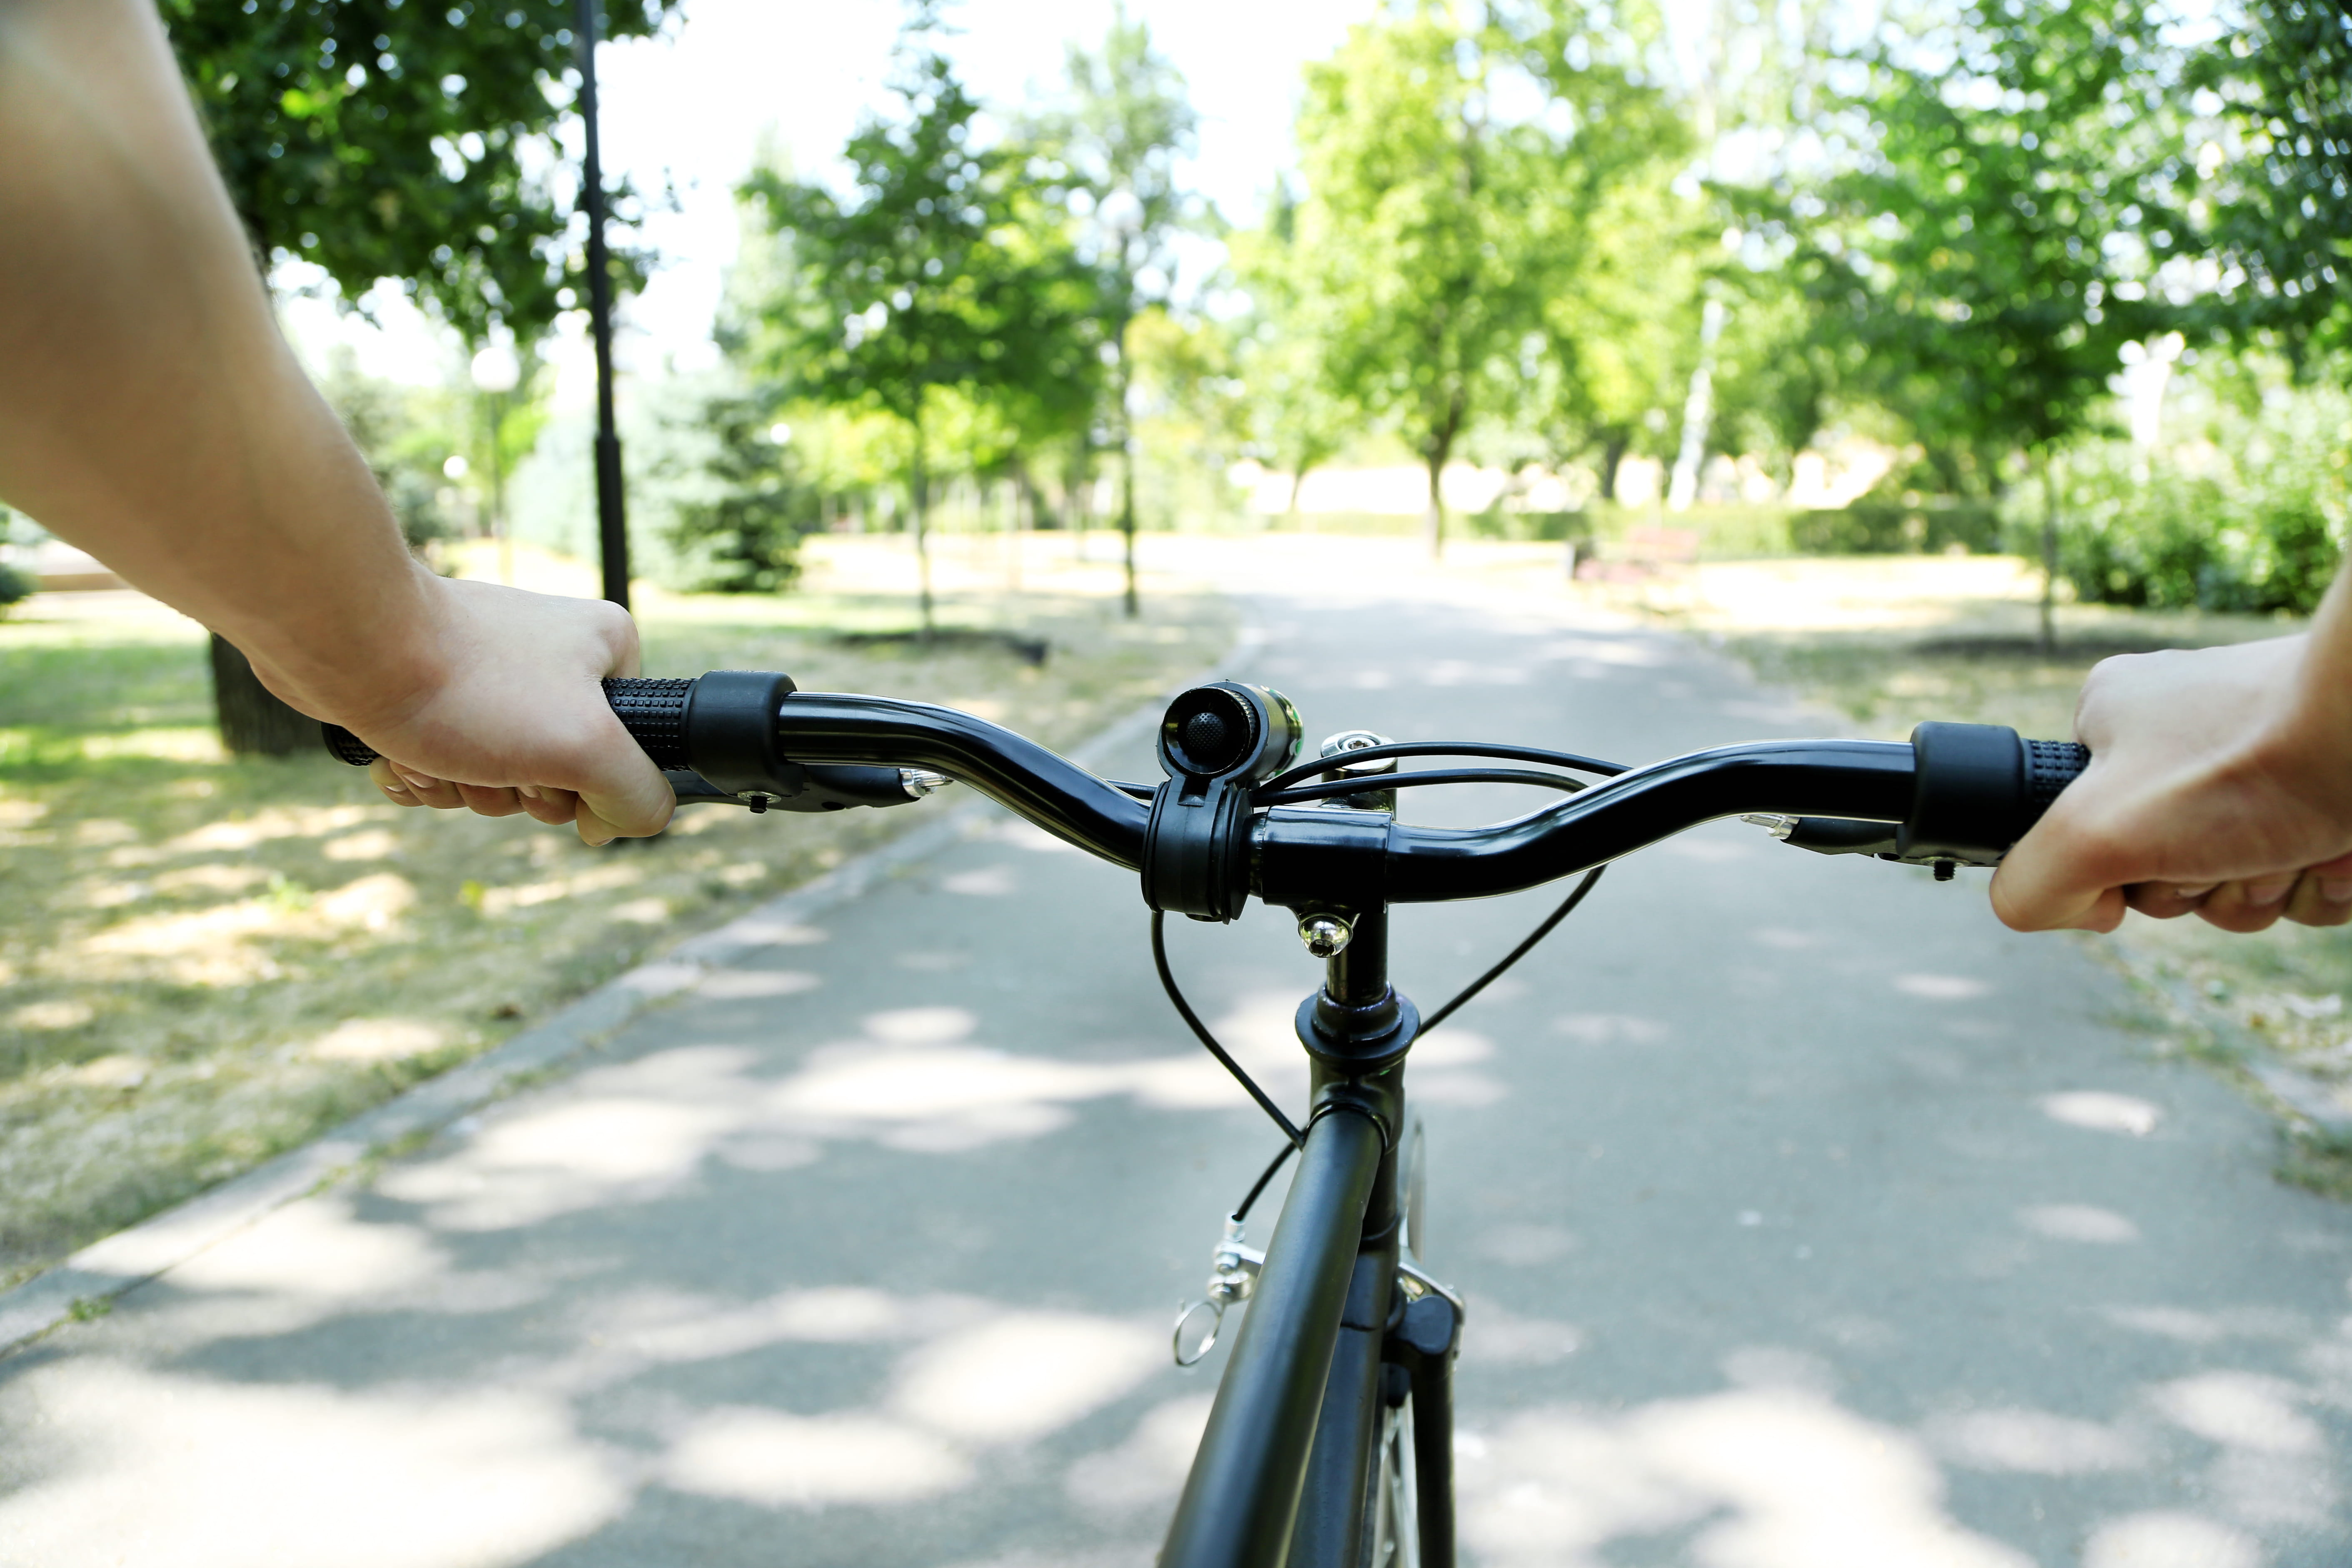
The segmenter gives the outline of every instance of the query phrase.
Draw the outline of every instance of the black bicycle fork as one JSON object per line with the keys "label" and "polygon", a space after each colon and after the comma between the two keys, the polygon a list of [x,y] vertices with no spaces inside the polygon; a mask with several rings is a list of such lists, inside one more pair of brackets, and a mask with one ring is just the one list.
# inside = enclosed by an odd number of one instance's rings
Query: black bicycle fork
{"label": "black bicycle fork", "polygon": [[1398,1163],[1406,1127],[1403,1062],[1420,1026],[1416,1009],[1388,984],[1386,911],[1348,913],[1349,939],[1328,962],[1326,985],[1299,1008],[1298,1031],[1313,1062],[1312,1113],[1299,1161],[1160,1560],[1162,1568],[1417,1568],[1413,1563],[1367,1564],[1366,1523],[1375,1516],[1385,1413],[1412,1398],[1420,1568],[1452,1568],[1451,1373],[1462,1325],[1454,1303],[1433,1292],[1411,1297],[1398,1286],[1402,1245]]}

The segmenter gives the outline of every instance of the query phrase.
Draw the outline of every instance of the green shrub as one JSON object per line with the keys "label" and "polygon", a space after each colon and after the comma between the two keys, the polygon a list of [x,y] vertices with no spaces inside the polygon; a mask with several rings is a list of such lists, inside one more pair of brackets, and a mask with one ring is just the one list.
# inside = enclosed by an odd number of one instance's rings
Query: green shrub
{"label": "green shrub", "polygon": [[1517,542],[1564,542],[1570,540],[1588,542],[1593,536],[1593,519],[1584,510],[1555,511],[1507,511],[1498,506],[1462,517],[1463,531],[1467,537]]}
{"label": "green shrub", "polygon": [[1843,509],[1801,510],[1790,515],[1790,541],[1799,553],[1828,555],[1964,552],[1989,553],[2000,550],[2002,535],[2000,511],[1993,502],[1941,496],[1888,495],[1874,491]]}
{"label": "green shrub", "polygon": [[37,585],[32,578],[4,562],[0,562],[0,616],[5,616],[8,607],[36,593]]}
{"label": "green shrub", "polygon": [[[2347,459],[2352,459],[2352,405],[2339,395],[2307,393],[2283,401],[2257,420],[2235,422],[2218,431],[2220,444],[2196,447],[2197,467],[2145,457],[2120,441],[2088,444],[2067,452],[2059,467],[2059,571],[2081,599],[2126,605],[2253,613],[2308,613],[2315,607],[2342,558],[2347,531]],[[2038,553],[2039,494],[2015,515],[2013,539],[2021,552]]]}
{"label": "green shrub", "polygon": [[755,396],[720,395],[707,399],[699,413],[704,446],[693,468],[677,486],[667,539],[679,556],[676,572],[693,589],[730,593],[782,593],[791,588],[800,575],[800,542],[820,525],[819,498],[815,489],[801,481],[797,455],[769,438],[772,412]]}

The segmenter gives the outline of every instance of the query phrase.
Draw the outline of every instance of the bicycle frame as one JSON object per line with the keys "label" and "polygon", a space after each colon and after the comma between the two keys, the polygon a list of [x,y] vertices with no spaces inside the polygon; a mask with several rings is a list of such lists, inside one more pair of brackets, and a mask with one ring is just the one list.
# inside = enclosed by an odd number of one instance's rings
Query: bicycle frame
{"label": "bicycle frame", "polygon": [[1163,1568],[1360,1568],[1385,1409],[1384,1364],[1402,1366],[1415,1407],[1414,1441],[1422,1568],[1453,1563],[1450,1366],[1459,1322],[1447,1304],[1439,1333],[1426,1321],[1408,1325],[1398,1289],[1400,1253],[1399,1152],[1405,1127],[1402,1067],[1420,1021],[1411,1003],[1394,994],[1386,977],[1386,911],[1357,911],[1350,942],[1329,960],[1325,987],[1299,1009],[1300,1036],[1313,1060],[1312,1115],[1293,1179],[1160,1560]]}

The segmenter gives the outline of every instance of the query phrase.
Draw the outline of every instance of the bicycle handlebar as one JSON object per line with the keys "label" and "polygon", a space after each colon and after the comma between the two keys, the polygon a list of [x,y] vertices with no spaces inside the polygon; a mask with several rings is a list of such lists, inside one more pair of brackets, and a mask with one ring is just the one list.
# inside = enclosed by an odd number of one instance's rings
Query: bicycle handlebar
{"label": "bicycle handlebar", "polygon": [[[1249,890],[1271,904],[1443,901],[1521,890],[1594,867],[1710,819],[1739,814],[1776,814],[1776,831],[1792,844],[1825,853],[1863,853],[1937,867],[1995,864],[2089,760],[2078,744],[2021,740],[2012,730],[1927,722],[1906,742],[1776,740],[1693,753],[1618,774],[1561,802],[1509,821],[1465,830],[1400,823],[1385,813],[1300,805],[1254,809],[1242,818]],[[1012,731],[957,710],[882,697],[801,691],[783,675],[720,671],[692,679],[614,679],[604,682],[617,718],[667,774],[680,797],[807,810],[899,804],[926,793],[916,769],[966,784],[1053,835],[1129,870],[1143,868],[1153,806]],[[346,762],[366,763],[375,753],[347,732],[328,726],[328,747]]]}

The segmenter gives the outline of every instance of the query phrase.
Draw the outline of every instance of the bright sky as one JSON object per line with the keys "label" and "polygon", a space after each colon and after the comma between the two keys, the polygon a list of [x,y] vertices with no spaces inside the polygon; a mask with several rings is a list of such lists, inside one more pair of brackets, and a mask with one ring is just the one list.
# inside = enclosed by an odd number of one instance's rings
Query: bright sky
{"label": "bright sky", "polygon": [[[627,307],[625,364],[646,371],[709,363],[710,319],[739,236],[730,191],[747,171],[762,133],[772,131],[805,174],[824,173],[866,107],[878,104],[902,9],[891,0],[687,0],[684,21],[670,37],[606,46],[598,57],[605,167],[649,193],[674,184],[680,209],[650,221],[646,234],[665,262],[645,294]],[[1150,23],[1156,44],[1184,73],[1202,127],[1188,182],[1235,221],[1246,221],[1291,153],[1289,134],[1302,65],[1328,54],[1374,0],[1129,0],[1129,12]],[[971,88],[991,107],[1011,109],[1060,79],[1068,40],[1097,46],[1112,16],[1112,0],[960,0],[947,14],[961,34],[950,46]],[[441,381],[450,350],[409,310],[386,310],[386,331],[341,320],[322,301],[295,301],[287,313],[295,337],[314,353],[338,339],[352,344],[369,372],[418,384]],[[584,342],[550,346],[559,371],[559,402],[583,396]]]}

